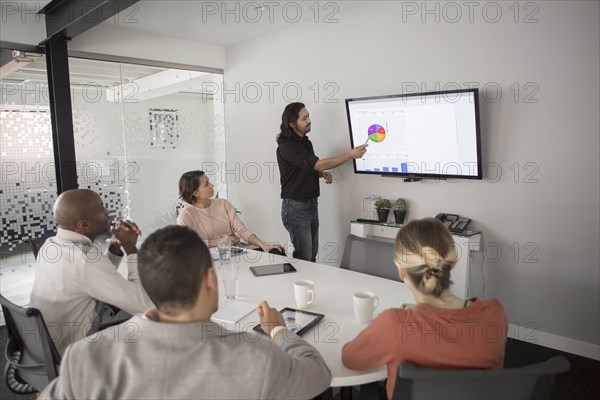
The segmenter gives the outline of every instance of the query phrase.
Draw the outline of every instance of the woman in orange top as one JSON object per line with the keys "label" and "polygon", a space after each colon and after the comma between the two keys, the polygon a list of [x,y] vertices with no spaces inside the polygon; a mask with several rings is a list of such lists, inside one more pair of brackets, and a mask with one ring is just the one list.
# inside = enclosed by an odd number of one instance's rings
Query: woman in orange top
{"label": "woman in orange top", "polygon": [[446,227],[436,219],[428,218],[411,222],[401,229],[396,238],[394,261],[405,284],[411,289],[416,302],[415,306],[387,309],[376,318],[356,338],[344,346],[342,354],[343,364],[349,369],[362,370],[387,365],[388,376],[386,390],[388,398],[392,397],[399,363],[406,362],[429,368],[466,369],[470,368],[487,369],[499,369],[503,367],[504,351],[507,333],[507,321],[503,307],[497,299],[480,300],[476,298],[465,300],[454,295],[450,290],[450,271],[456,265],[457,255],[453,239]]}

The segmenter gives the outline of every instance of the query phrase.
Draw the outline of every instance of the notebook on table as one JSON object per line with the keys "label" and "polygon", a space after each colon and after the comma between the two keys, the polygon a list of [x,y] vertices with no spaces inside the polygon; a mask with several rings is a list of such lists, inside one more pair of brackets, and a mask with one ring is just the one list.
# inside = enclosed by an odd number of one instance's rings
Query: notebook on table
{"label": "notebook on table", "polygon": [[212,315],[211,319],[216,322],[222,322],[227,323],[234,324],[252,312],[257,310],[258,305],[253,303],[249,303],[240,301],[236,301],[222,308]]}

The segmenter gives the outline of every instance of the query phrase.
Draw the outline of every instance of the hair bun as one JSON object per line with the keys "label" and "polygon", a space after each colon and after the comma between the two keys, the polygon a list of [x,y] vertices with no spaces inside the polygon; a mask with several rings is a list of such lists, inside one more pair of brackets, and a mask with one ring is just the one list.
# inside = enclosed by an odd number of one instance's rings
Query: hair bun
{"label": "hair bun", "polygon": [[441,276],[442,272],[440,269],[434,268],[428,268],[427,272],[426,273],[426,278],[428,279],[432,277],[433,276],[437,277]]}

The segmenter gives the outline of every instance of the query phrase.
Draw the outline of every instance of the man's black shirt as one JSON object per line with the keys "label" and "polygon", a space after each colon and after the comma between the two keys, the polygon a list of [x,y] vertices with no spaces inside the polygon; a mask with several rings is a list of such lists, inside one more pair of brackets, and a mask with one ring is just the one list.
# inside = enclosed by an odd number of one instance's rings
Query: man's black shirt
{"label": "man's black shirt", "polygon": [[320,195],[319,182],[319,172],[314,170],[314,166],[319,159],[314,153],[313,146],[307,136],[302,137],[298,136],[294,138],[286,141],[280,144],[277,149],[277,159],[280,171],[281,195],[281,199],[305,200],[315,198]]}

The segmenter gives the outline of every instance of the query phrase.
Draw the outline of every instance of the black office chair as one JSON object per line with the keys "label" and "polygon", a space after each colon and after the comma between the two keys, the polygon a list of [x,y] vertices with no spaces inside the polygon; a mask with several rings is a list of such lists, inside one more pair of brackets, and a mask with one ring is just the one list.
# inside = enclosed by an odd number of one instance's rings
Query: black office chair
{"label": "black office chair", "polygon": [[351,234],[347,236],[344,251],[340,265],[341,268],[389,279],[393,280],[400,281],[398,270],[393,261],[394,251],[394,242],[363,238]]}
{"label": "black office chair", "polygon": [[35,308],[18,306],[0,294],[0,301],[8,330],[8,339],[4,353],[7,361],[4,373],[7,386],[14,392],[20,394],[27,394],[42,391],[52,380],[58,376],[61,357],[54,344],[40,311]]}
{"label": "black office chair", "polygon": [[567,371],[570,367],[569,361],[563,356],[555,356],[543,362],[517,368],[493,370],[444,370],[421,368],[409,363],[404,363],[399,366],[393,396],[393,400],[415,399],[445,399],[477,400],[498,399],[506,400],[515,399],[548,399],[556,375]]}
{"label": "black office chair", "polygon": [[36,259],[40,249],[47,239],[56,235],[56,233],[50,233],[37,238],[36,238],[27,239],[31,246],[31,249],[35,259]]}

